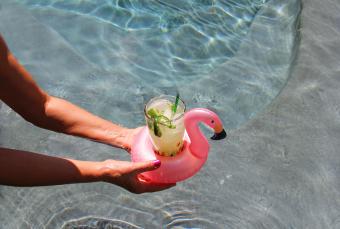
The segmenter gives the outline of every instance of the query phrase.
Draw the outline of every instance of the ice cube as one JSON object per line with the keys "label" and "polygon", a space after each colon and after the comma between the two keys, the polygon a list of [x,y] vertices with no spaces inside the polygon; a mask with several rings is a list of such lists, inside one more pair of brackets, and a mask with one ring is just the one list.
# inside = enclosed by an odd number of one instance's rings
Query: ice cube
{"label": "ice cube", "polygon": [[173,116],[170,104],[169,106],[166,106],[166,107],[163,114],[164,116],[170,119],[172,119],[172,114]]}

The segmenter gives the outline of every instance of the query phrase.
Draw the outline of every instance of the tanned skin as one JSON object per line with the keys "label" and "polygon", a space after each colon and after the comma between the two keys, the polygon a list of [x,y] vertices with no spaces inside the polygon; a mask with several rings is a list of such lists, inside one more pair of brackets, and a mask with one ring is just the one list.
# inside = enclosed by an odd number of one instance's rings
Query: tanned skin
{"label": "tanned skin", "polygon": [[[81,137],[118,147],[130,151],[132,139],[141,128],[131,129],[125,128],[103,119],[65,100],[50,95],[38,86],[29,72],[21,65],[8,48],[2,36],[0,34],[0,99],[26,120],[39,127],[57,132]],[[111,160],[101,161],[83,161],[49,156],[32,152],[5,148],[0,148],[0,184],[15,186],[31,186],[54,185],[74,183],[103,181],[117,185],[131,192],[136,193],[152,192],[167,189],[176,184],[156,184],[146,180],[139,176],[140,173],[156,169],[160,166],[160,160],[135,163],[131,162]]]}

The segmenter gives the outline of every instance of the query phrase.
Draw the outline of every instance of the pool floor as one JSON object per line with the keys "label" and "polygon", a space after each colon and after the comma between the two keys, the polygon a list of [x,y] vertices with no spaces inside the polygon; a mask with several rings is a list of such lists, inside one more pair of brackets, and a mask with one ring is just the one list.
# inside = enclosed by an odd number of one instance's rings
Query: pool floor
{"label": "pool floor", "polygon": [[[35,75],[36,79],[47,90],[81,105],[114,121],[131,127],[144,123],[139,108],[149,97],[160,92],[171,92],[178,87],[192,107],[209,105],[221,113],[229,127],[227,140],[212,143],[208,161],[197,175],[169,190],[153,194],[133,195],[117,187],[104,183],[82,184],[48,187],[20,188],[0,186],[0,228],[103,228],[107,227],[126,228],[322,228],[340,228],[340,188],[339,177],[340,159],[339,152],[340,122],[339,89],[340,85],[338,62],[340,58],[339,23],[340,4],[336,0],[321,1],[313,0],[303,1],[300,31],[301,35],[296,59],[289,72],[289,80],[284,79],[282,88],[256,112],[256,116],[244,115],[245,107],[234,112],[226,106],[222,92],[227,93],[223,72],[239,74],[243,72],[267,72],[267,68],[261,69],[261,65],[255,64],[253,69],[234,61],[242,48],[227,63],[228,68],[219,66],[213,80],[202,78],[184,89],[177,85],[157,88],[139,83],[136,78],[113,74],[86,59],[57,32],[42,24],[31,12],[5,0],[0,3],[0,30],[18,56]],[[25,122],[2,103],[0,110],[0,146],[29,150],[54,155],[89,160],[103,160],[109,158],[120,160],[129,160],[129,155],[120,150],[96,143],[39,129]],[[247,48],[242,57],[256,64],[267,57],[267,50]],[[290,7],[288,12],[293,12],[300,5],[300,1],[284,1]],[[234,115],[245,116],[241,121],[226,121]],[[276,33],[294,27],[278,27]],[[279,4],[283,1],[270,1],[265,4]],[[254,55],[260,50],[264,58]],[[96,102],[95,98],[106,98],[101,102]],[[268,58],[276,64],[274,57]],[[262,26],[253,22],[252,26]],[[93,82],[89,86],[84,81]],[[282,38],[289,35],[283,32]],[[265,39],[258,39],[264,42],[270,42]],[[266,20],[266,16],[258,19]],[[282,47],[287,47],[283,41]]]}

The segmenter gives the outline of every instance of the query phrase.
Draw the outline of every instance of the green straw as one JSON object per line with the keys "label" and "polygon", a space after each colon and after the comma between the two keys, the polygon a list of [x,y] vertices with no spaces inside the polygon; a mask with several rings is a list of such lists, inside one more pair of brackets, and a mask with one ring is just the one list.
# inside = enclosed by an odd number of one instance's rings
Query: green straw
{"label": "green straw", "polygon": [[177,91],[176,100],[175,98],[175,103],[172,108],[173,108],[173,113],[175,114],[177,110],[179,99],[179,94]]}

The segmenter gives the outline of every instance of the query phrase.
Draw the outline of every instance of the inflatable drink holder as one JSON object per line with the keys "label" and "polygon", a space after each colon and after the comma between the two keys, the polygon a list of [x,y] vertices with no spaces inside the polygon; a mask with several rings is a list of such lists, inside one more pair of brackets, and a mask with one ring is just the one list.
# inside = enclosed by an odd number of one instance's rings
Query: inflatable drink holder
{"label": "inflatable drink holder", "polygon": [[213,112],[207,109],[201,108],[195,108],[184,113],[184,124],[185,128],[183,148],[179,153],[172,157],[158,155],[160,154],[155,153],[151,137],[147,126],[141,129],[134,139],[131,151],[131,160],[134,162],[157,160],[157,159],[161,161],[161,166],[155,170],[142,173],[141,175],[152,182],[159,183],[174,183],[185,180],[198,172],[207,160],[209,149],[209,144],[207,140],[200,130],[198,125],[200,122],[212,128],[215,133],[211,139],[216,140],[222,139],[226,137],[226,133],[222,125],[220,118]]}

